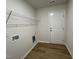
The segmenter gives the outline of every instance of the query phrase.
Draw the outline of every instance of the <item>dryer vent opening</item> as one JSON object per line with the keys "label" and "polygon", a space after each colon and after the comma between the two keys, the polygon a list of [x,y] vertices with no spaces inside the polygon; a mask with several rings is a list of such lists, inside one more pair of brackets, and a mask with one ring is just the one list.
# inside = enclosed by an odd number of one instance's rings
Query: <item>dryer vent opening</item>
{"label": "dryer vent opening", "polygon": [[32,42],[34,43],[36,40],[35,36],[32,36]]}

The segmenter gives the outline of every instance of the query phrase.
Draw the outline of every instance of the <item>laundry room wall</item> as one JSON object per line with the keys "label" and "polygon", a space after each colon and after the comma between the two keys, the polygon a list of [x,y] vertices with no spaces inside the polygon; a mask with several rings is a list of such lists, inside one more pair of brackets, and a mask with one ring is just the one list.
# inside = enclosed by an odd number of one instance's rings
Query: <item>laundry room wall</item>
{"label": "laundry room wall", "polygon": [[[30,24],[33,22],[31,21],[32,22],[28,21],[28,22],[26,21],[30,19],[28,18],[34,19],[35,17],[35,9],[29,5],[26,1],[22,0],[6,0],[7,5],[6,8],[7,11],[5,12],[13,10],[12,11],[13,14],[15,12],[21,15],[23,15],[27,17],[30,17],[25,19],[24,19],[20,17],[16,16],[11,17],[13,16],[11,15],[7,23],[6,28],[6,47],[7,45],[6,50],[7,51],[6,54],[7,52],[6,57],[8,59],[20,59],[25,55],[26,55],[29,50],[35,45],[37,41],[36,40],[34,44],[32,41],[32,36],[37,34],[35,34],[36,32],[36,25],[22,26],[11,26],[12,23],[13,24]],[[12,40],[12,37],[17,35],[20,37],[16,40]],[[10,26],[8,26],[9,24]],[[8,14],[7,15],[8,17]]]}
{"label": "laundry room wall", "polygon": [[[48,18],[49,13],[54,12],[54,11],[59,12],[61,9],[62,11],[62,12],[64,15],[64,19],[62,20],[65,20],[65,16],[66,6],[65,4],[62,4],[58,5],[54,5],[49,7],[41,8],[37,9],[37,19],[40,20],[38,24],[38,37],[39,41],[43,42],[52,43],[51,40],[51,39],[50,35],[51,37],[50,33],[49,20],[49,16]],[[64,43],[64,38],[62,41],[61,40],[59,40]],[[62,16],[63,16],[63,15],[62,14]],[[64,23],[64,25],[65,25],[65,24]],[[64,29],[65,29],[65,28],[64,27]],[[55,42],[54,41],[54,43],[55,43]]]}
{"label": "laundry room wall", "polygon": [[67,8],[66,17],[67,15],[66,20],[67,20],[66,23],[66,45],[71,55],[73,56],[73,0],[69,0],[67,6]]}

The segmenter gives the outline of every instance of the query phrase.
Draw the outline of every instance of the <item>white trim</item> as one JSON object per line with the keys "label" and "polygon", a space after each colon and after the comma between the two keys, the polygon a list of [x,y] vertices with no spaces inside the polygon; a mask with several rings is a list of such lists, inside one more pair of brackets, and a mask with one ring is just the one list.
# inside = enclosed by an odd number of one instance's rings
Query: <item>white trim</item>
{"label": "white trim", "polygon": [[64,42],[52,42],[54,43],[47,41],[40,41],[38,42],[47,43],[57,44],[61,44],[65,45]]}
{"label": "white trim", "polygon": [[69,47],[67,43],[65,43],[65,45],[69,52],[73,59],[73,56]]}
{"label": "white trim", "polygon": [[53,44],[61,44],[65,45],[64,42],[50,42]]}
{"label": "white trim", "polygon": [[22,57],[20,58],[23,59],[31,52],[31,51],[37,44],[39,42],[34,42],[36,43],[32,46],[33,47],[29,49],[26,54]]}
{"label": "white trim", "polygon": [[40,41],[38,42],[47,43],[51,43],[48,41]]}

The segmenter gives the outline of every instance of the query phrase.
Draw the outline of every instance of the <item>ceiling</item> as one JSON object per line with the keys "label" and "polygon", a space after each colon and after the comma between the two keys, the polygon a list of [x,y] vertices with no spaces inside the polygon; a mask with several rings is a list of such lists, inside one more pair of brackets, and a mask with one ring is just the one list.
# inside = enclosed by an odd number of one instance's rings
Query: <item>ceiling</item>
{"label": "ceiling", "polygon": [[26,0],[27,2],[31,4],[34,8],[39,8],[48,6],[52,5],[63,4],[67,2],[67,0]]}

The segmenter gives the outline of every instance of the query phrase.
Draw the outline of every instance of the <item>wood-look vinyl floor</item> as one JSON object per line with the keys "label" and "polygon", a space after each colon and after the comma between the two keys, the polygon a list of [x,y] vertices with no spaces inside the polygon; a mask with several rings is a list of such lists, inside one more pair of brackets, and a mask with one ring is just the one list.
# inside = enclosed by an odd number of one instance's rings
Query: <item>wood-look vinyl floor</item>
{"label": "wood-look vinyl floor", "polygon": [[45,43],[38,43],[35,47],[24,59],[72,59],[72,58],[67,49],[64,45],[59,44],[55,44]]}

